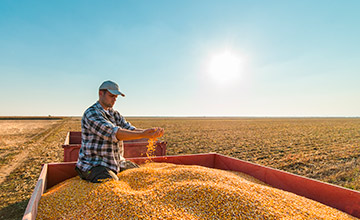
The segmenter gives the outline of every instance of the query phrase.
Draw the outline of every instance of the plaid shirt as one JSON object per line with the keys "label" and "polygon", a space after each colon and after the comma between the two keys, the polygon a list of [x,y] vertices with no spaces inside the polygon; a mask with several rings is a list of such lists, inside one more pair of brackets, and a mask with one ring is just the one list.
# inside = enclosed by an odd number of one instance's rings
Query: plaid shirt
{"label": "plaid shirt", "polygon": [[116,134],[119,128],[132,130],[137,129],[124,119],[124,117],[117,111],[110,108],[107,113],[98,101],[85,111],[81,121],[82,133],[82,142],[77,163],[76,166],[83,171],[89,171],[91,168],[99,165],[107,167],[115,172],[120,172],[120,163],[124,161],[123,152],[123,142],[116,139]]}

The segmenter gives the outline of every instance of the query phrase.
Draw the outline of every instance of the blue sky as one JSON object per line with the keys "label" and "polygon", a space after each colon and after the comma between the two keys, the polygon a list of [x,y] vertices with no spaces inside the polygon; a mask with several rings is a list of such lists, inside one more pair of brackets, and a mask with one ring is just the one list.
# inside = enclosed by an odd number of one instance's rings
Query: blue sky
{"label": "blue sky", "polygon": [[[307,0],[303,1],[240,1],[88,1],[23,1],[1,0],[0,5],[0,95],[1,104],[0,115],[39,115],[80,116],[86,108],[97,100],[97,90],[102,82],[109,79],[117,82],[127,97],[118,97],[115,107],[124,116],[360,116],[360,43],[360,16],[358,12],[360,1]],[[236,78],[230,78],[224,70],[215,79],[209,75],[211,58],[228,50],[242,62]]]}

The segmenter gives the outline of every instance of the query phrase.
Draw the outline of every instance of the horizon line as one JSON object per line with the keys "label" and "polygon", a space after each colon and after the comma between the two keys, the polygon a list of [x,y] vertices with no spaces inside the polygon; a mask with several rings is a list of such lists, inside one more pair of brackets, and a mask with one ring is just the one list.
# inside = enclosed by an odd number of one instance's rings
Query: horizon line
{"label": "horizon line", "polygon": [[[341,115],[123,115],[124,117],[135,118],[359,118],[360,116],[350,115],[351,116]],[[6,115],[1,115],[0,118],[4,118],[2,119],[9,118],[64,118],[79,117],[83,117],[80,115]]]}

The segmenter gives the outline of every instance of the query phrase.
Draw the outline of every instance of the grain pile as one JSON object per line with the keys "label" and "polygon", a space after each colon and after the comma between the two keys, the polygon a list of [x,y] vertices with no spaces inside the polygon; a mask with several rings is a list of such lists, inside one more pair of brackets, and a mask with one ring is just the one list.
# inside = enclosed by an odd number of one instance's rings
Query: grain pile
{"label": "grain pile", "polygon": [[120,181],[112,180],[97,184],[87,182],[76,177],[67,180],[51,188],[42,196],[38,209],[37,219],[337,219],[356,219],[344,213],[306,198],[270,187],[244,174],[196,166],[178,165],[166,163],[147,163],[139,168],[127,170],[118,174]]}

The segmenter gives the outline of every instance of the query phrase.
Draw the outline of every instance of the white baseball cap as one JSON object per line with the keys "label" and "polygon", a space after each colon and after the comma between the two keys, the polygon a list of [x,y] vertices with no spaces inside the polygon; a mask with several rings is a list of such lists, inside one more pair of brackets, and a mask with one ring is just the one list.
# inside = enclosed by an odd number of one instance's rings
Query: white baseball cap
{"label": "white baseball cap", "polygon": [[117,84],[114,82],[109,80],[104,82],[100,85],[99,90],[107,90],[114,95],[120,95],[124,97],[126,95],[121,92],[120,92],[118,84]]}

